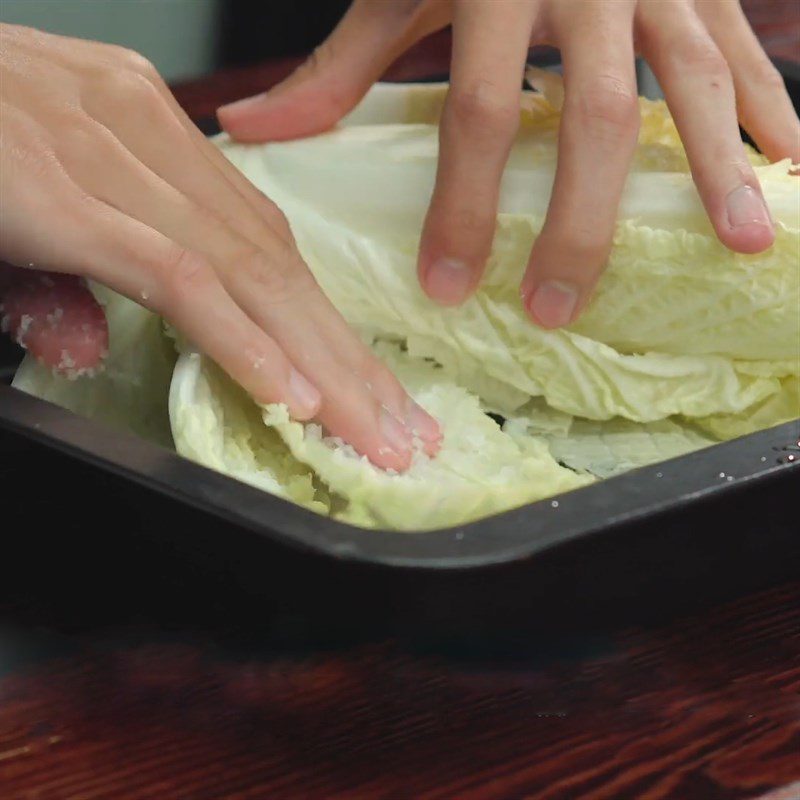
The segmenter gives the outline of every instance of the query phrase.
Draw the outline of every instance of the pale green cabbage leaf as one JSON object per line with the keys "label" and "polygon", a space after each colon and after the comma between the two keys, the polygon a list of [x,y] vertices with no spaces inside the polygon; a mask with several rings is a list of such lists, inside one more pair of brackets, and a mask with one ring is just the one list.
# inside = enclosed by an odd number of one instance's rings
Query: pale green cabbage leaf
{"label": "pale green cabbage leaf", "polygon": [[587,473],[578,473],[557,464],[543,440],[516,441],[485,413],[478,398],[454,383],[434,364],[408,356],[395,345],[377,342],[374,351],[391,368],[414,399],[442,422],[443,443],[435,459],[416,449],[410,470],[400,475],[380,470],[338,439],[327,437],[318,425],[292,422],[284,405],[258,406],[202,355],[188,350],[180,356],[174,375],[170,397],[170,411],[176,447],[182,455],[272,493],[363,526],[414,531],[458,524],[586,485],[594,479]]}
{"label": "pale green cabbage leaf", "polygon": [[[530,247],[543,219],[553,179],[557,114],[539,101],[522,128],[504,176],[495,242],[481,290],[459,309],[442,309],[424,296],[417,282],[415,263],[419,233],[434,179],[438,142],[434,124],[361,124],[303,141],[249,147],[220,140],[222,151],[257,185],[272,196],[287,215],[301,251],[321,285],[349,321],[366,334],[403,340],[413,356],[434,358],[457,381],[496,409],[511,414],[531,397],[542,396],[551,407],[591,420],[621,417],[645,423],[681,414],[690,418],[741,414],[781,391],[781,376],[769,369],[748,369],[751,363],[784,362],[797,375],[800,328],[800,190],[786,163],[756,167],[778,229],[776,244],[766,253],[751,257],[732,253],[716,240],[689,173],[661,171],[663,159],[642,159],[627,181],[610,264],[587,311],[570,330],[544,331],[530,324],[516,294]],[[650,139],[640,143],[640,151],[655,147],[676,149],[670,130],[651,120],[668,118],[662,106],[651,105]]]}
{"label": "pale green cabbage leaf", "polygon": [[378,342],[376,352],[398,377],[412,397],[442,423],[443,441],[439,453],[431,459],[418,447],[409,471],[399,475],[384,472],[338,440],[326,438],[319,427],[291,421],[285,406],[268,406],[264,412],[264,422],[279,433],[297,460],[313,466],[314,472],[334,492],[349,499],[349,507],[344,516],[364,524],[414,531],[454,525],[587,485],[593,479],[560,466],[550,454],[544,441],[527,441],[524,448],[483,411],[479,398],[454,383],[439,367],[403,354],[396,346]]}
{"label": "pale green cabbage leaf", "polygon": [[188,350],[181,355],[175,368],[169,398],[169,412],[176,450],[183,456],[263,490],[306,506],[321,513],[330,512],[330,503],[326,492],[317,486],[312,471],[294,459],[275,431],[265,426],[259,408],[250,397],[212,362],[197,352]]}

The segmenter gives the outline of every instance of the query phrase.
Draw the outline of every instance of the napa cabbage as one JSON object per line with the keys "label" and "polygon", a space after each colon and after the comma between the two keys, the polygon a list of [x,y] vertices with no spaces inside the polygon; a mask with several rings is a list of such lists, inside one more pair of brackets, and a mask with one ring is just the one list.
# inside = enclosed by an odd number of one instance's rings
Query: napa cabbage
{"label": "napa cabbage", "polygon": [[754,151],[749,151],[776,226],[776,242],[767,252],[751,256],[731,253],[717,241],[698,197],[675,126],[663,103],[640,100],[642,124],[633,166],[624,191],[609,265],[585,314],[566,330],[544,331],[526,319],[517,291],[531,245],[540,231],[553,182],[562,90],[556,78],[535,72],[529,79],[541,92],[522,93],[519,132],[503,178],[494,244],[481,289],[460,308],[440,309],[418,287],[415,264],[420,231],[433,186],[444,85],[376,86],[336,130],[307,140],[261,145],[236,144],[223,135],[214,140],[226,157],[284,210],[303,256],[326,293],[421,405],[442,422],[443,450],[433,460],[420,451],[404,475],[382,472],[316,425],[292,422],[284,405],[259,406],[190,343],[166,333],[161,319],[98,286],[109,322],[111,350],[104,375],[70,382],[26,358],[15,381],[16,386],[85,414],[130,427],[160,442],[170,438],[181,455],[317,512],[363,526],[418,530],[456,525],[704,447],[800,416],[800,186],[788,163],[769,164]]}

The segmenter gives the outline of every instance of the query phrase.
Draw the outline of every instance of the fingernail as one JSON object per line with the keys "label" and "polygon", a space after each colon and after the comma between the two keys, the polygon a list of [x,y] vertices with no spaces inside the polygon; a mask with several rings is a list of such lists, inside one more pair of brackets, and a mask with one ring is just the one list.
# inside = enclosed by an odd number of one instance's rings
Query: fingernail
{"label": "fingernail", "polygon": [[412,448],[411,435],[407,428],[403,425],[383,406],[381,410],[379,424],[381,435],[392,450],[399,454],[407,454]]}
{"label": "fingernail", "polygon": [[300,373],[296,370],[292,368],[289,378],[289,391],[295,407],[295,411],[310,417],[318,412],[321,402],[321,397],[318,390]]}
{"label": "fingernail", "polygon": [[747,185],[742,185],[729,194],[726,201],[728,221],[731,227],[735,228],[752,224],[763,225],[771,227],[772,223],[766,206],[758,191]]}
{"label": "fingernail", "polygon": [[567,325],[571,320],[579,299],[579,291],[573,284],[556,280],[549,280],[541,284],[530,297],[528,305],[529,312],[539,324],[546,328],[555,328]]}
{"label": "fingernail", "polygon": [[442,437],[440,427],[436,420],[414,401],[410,399],[407,422],[413,433],[427,443],[435,443],[440,441]]}
{"label": "fingernail", "polygon": [[219,107],[218,112],[228,113],[229,112],[238,112],[245,111],[250,108],[259,105],[267,93],[262,93],[239,100]]}
{"label": "fingernail", "polygon": [[471,272],[465,263],[456,259],[442,258],[434,262],[429,268],[425,277],[425,288],[430,297],[443,304],[450,305],[457,305],[464,301],[469,295],[472,283]]}

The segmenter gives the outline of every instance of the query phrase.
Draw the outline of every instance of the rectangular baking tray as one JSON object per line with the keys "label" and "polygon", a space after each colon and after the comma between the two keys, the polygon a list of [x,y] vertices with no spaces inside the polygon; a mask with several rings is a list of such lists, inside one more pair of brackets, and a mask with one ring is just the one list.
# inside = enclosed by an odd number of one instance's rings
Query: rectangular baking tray
{"label": "rectangular baking tray", "polygon": [[[705,500],[725,497],[730,504],[741,505],[750,493],[763,486],[787,484],[786,505],[790,502],[788,479],[800,490],[800,420],[624,474],[565,494],[455,528],[419,533],[365,530],[324,517],[187,460],[173,452],[132,435],[79,416],[6,385],[0,385],[0,430],[8,431],[116,475],[280,543],[322,553],[335,559],[364,561],[392,566],[442,570],[471,568],[529,558],[558,545],[592,538],[624,523],[644,522],[662,513],[681,508],[688,515]],[[13,373],[13,363],[4,364],[3,374],[7,383]]]}
{"label": "rectangular baking tray", "polygon": [[[0,478],[6,520],[24,513],[31,531],[59,514],[79,527],[63,557],[76,559],[82,547],[106,546],[93,532],[113,517],[116,532],[129,544],[144,539],[203,564],[208,575],[223,576],[289,614],[309,611],[326,632],[357,615],[360,627],[373,618],[385,633],[386,620],[449,635],[512,629],[544,620],[589,619],[606,611],[631,621],[800,575],[800,420],[615,477],[584,488],[456,528],[420,533],[364,530],[320,516],[189,461],[168,450],[24,394],[8,386],[21,353],[0,338],[0,464],[6,459],[5,477]],[[96,494],[75,519],[74,492],[79,473]],[[45,506],[32,502],[27,486],[45,481],[50,488]],[[784,72],[796,103],[798,71],[790,65]],[[31,534],[30,540],[53,546],[53,536]]]}

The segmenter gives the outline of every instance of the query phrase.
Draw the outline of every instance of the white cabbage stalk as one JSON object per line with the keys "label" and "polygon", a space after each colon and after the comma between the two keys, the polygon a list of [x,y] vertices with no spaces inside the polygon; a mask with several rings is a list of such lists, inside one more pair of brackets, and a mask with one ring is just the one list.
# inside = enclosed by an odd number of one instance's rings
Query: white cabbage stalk
{"label": "white cabbage stalk", "polygon": [[503,431],[520,443],[545,441],[552,455],[560,463],[574,470],[581,471],[603,478],[612,477],[642,465],[656,463],[707,447],[715,443],[715,439],[690,425],[668,419],[647,423],[638,423],[619,418],[601,422],[574,418],[549,408],[541,402],[532,401],[520,416],[509,418],[503,426]]}

